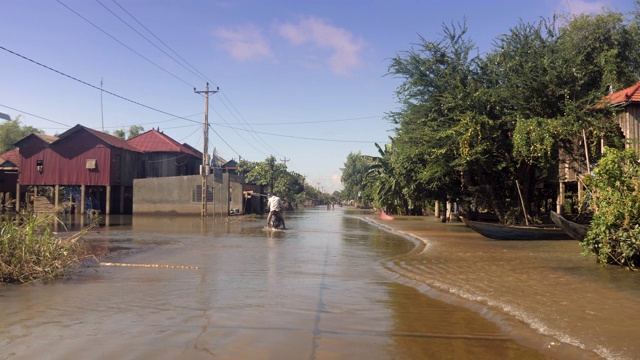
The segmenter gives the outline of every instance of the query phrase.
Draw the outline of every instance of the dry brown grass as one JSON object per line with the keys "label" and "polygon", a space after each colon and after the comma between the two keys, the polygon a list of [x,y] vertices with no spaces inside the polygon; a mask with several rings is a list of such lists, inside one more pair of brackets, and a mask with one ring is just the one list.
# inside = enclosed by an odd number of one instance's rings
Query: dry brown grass
{"label": "dry brown grass", "polygon": [[84,252],[81,242],[82,237],[95,223],[67,238],[61,238],[51,230],[54,223],[59,221],[55,214],[44,214],[24,213],[0,219],[0,283],[29,283],[40,280],[48,280],[64,276],[71,268],[79,262]]}

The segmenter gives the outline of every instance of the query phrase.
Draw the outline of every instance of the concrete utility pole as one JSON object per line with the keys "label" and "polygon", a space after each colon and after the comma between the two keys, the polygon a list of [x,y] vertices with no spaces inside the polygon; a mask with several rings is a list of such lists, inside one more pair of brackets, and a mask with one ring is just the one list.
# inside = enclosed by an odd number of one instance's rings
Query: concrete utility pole
{"label": "concrete utility pole", "polygon": [[209,84],[207,81],[206,87],[204,91],[196,91],[195,87],[193,92],[200,94],[205,94],[204,115],[204,134],[203,157],[203,162],[201,170],[202,179],[202,183],[201,202],[202,204],[201,215],[202,219],[207,217],[207,175],[208,175],[210,166],[208,160],[208,114],[208,109],[209,105],[208,102],[210,93],[214,94],[219,91],[219,87],[215,90],[209,90]]}

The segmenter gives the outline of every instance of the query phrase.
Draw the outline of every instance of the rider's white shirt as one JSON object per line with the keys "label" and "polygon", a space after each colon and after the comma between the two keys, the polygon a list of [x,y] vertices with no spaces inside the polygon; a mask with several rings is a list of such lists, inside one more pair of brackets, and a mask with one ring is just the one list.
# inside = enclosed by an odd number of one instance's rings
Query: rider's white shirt
{"label": "rider's white shirt", "polygon": [[269,198],[268,204],[269,204],[270,211],[280,211],[281,209],[281,200],[280,198],[276,196],[271,196],[273,197]]}

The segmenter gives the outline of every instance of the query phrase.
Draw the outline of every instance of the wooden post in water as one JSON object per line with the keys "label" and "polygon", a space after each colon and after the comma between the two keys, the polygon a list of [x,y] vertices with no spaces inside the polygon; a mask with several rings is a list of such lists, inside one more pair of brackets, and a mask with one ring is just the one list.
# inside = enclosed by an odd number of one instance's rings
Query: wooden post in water
{"label": "wooden post in water", "polygon": [[527,214],[525,206],[521,192],[518,179],[516,181],[517,188],[519,195],[520,199],[524,214],[525,220],[526,225],[529,225],[528,218],[528,214]]}
{"label": "wooden post in water", "polygon": [[111,187],[112,186],[108,185],[106,187],[106,198],[105,211],[105,215],[109,215],[111,210]]}

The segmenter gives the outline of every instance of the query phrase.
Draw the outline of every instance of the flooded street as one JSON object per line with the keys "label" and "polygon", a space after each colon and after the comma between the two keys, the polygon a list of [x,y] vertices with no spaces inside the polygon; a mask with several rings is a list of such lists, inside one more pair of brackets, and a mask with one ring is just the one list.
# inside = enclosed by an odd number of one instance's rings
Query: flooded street
{"label": "flooded street", "polygon": [[[637,344],[640,283],[635,273],[599,270],[590,259],[567,256],[577,244],[570,242],[546,242],[543,250],[538,242],[489,242],[457,223],[440,224],[431,217],[397,219],[392,225],[400,231],[418,233],[430,244],[395,234],[363,219],[366,214],[340,207],[332,211],[319,207],[285,214],[289,231],[265,231],[265,218],[206,221],[184,217],[110,217],[109,223],[86,236],[98,252],[117,251],[101,261],[140,266],[113,266],[87,267],[67,279],[44,285],[0,286],[0,359],[139,359],[148,358],[171,359],[420,359],[548,359],[632,358],[640,352]],[[626,307],[634,305],[633,313],[625,313]],[[590,347],[600,347],[599,357]],[[541,278],[550,280],[540,287]]]}

